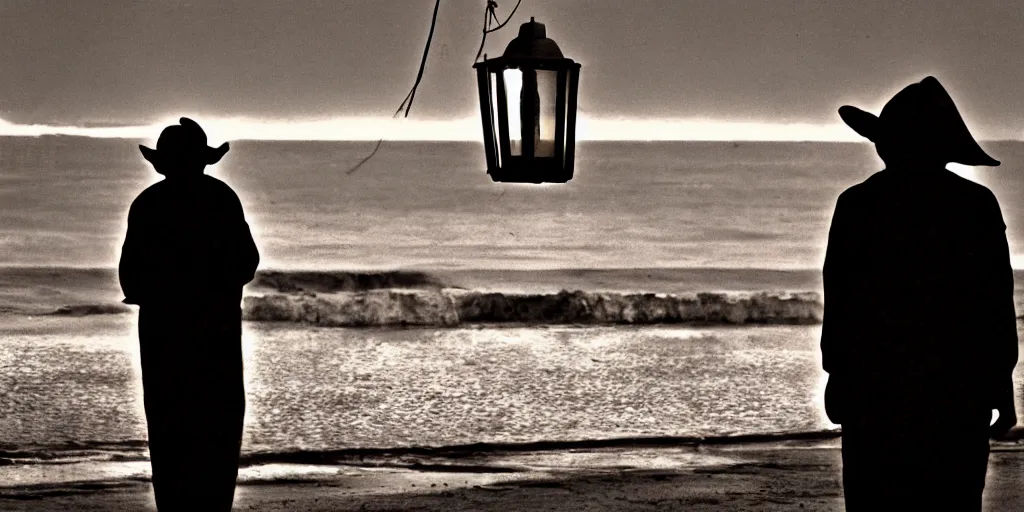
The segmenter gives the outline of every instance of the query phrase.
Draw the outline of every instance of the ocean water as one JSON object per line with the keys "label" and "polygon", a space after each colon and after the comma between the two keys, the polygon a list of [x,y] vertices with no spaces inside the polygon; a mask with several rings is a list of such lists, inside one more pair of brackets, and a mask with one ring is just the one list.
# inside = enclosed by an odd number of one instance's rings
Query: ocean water
{"label": "ocean water", "polygon": [[[662,436],[722,436],[816,432],[837,428],[823,415],[822,396],[825,374],[820,370],[819,326],[576,326],[484,325],[449,328],[323,328],[291,323],[246,322],[242,331],[248,405],[242,453],[246,459],[257,453],[270,459],[300,450],[314,451],[415,446],[449,446],[480,442],[505,443]],[[59,460],[143,460],[146,435],[134,315],[94,315],[76,318],[31,317],[7,318],[0,330],[0,459],[25,464]],[[1018,397],[1024,389],[1024,368],[1019,365],[1015,373]]]}
{"label": "ocean water", "polygon": [[[457,445],[474,442],[517,442],[667,435],[725,435],[823,430],[830,427],[817,408],[819,381],[815,327],[701,328],[682,326],[627,327],[489,326],[448,329],[379,329],[311,328],[290,324],[246,323],[244,335],[248,409],[244,452]],[[55,320],[23,320],[20,324],[37,328],[7,333],[0,354],[1,407],[0,439],[6,447],[65,449],[74,444],[101,442],[124,448],[146,438],[139,381],[138,351],[130,315],[61,320],[74,327],[73,333],[62,332]]]}
{"label": "ocean water", "polygon": [[[775,269],[820,269],[830,216],[839,192],[882,168],[871,147],[861,143],[586,142],[579,145],[576,176],[570,184],[542,186],[492,183],[483,170],[482,146],[475,143],[384,142],[377,154],[353,175],[344,172],[372,151],[374,143],[239,141],[210,174],[224,180],[240,194],[264,258],[264,268],[312,269],[421,268],[491,269],[704,267]],[[136,141],[64,137],[0,138],[0,265],[37,265],[111,267],[117,262],[129,203],[143,189],[160,178],[140,156]],[[1005,163],[999,168],[966,169],[965,174],[991,187],[1001,202],[1016,263],[1024,262],[1024,210],[1017,199],[1024,191],[1024,143],[987,143],[986,147]]]}
{"label": "ocean water", "polygon": [[[820,269],[832,209],[839,192],[881,168],[869,145],[804,143],[584,143],[579,146],[576,179],[564,186],[492,184],[482,169],[482,148],[472,143],[384,143],[377,155],[353,175],[344,172],[372,151],[373,143],[239,141],[212,173],[239,192],[263,258],[259,276],[246,290],[244,341],[249,398],[244,453],[647,436],[722,436],[831,429],[821,407],[822,374],[818,357]],[[81,458],[129,460],[143,456],[145,444],[134,308],[121,305],[115,269],[130,201],[159,177],[143,161],[133,141],[56,137],[0,139],[0,412],[0,457],[24,462]],[[1024,143],[992,143],[985,147],[1005,164],[997,169],[955,169],[964,176],[989,186],[1001,201],[1015,264],[1024,262],[1024,211],[1015,199],[1024,191]]]}

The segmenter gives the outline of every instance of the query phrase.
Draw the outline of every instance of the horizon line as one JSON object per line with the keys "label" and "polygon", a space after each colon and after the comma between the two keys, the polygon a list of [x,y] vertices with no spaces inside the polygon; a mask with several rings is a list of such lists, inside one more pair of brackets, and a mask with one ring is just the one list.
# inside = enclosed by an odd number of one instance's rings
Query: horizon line
{"label": "horizon line", "polygon": [[[579,267],[557,266],[530,268],[468,267],[448,268],[417,265],[407,266],[388,265],[384,266],[342,266],[312,267],[288,265],[271,265],[257,268],[257,272],[305,273],[309,272],[320,273],[345,272],[352,273],[425,273],[429,274],[460,273],[518,272],[522,273],[545,272],[712,272],[767,272],[790,273],[821,272],[823,266],[761,267],[737,266],[708,266],[694,265],[672,266],[583,266]],[[0,271],[58,271],[63,270],[116,272],[118,268],[117,262],[106,265],[71,265],[51,263],[47,264],[6,262],[0,264]],[[1024,262],[1019,266],[1014,266],[1011,262],[1011,269],[1016,272],[1024,272]]]}
{"label": "horizon line", "polygon": [[[0,136],[40,137],[45,135],[140,140],[154,144],[164,127],[177,123],[179,117],[189,117],[201,123],[210,141],[366,141],[479,142],[483,137],[483,127],[478,117],[444,120],[396,119],[388,117],[344,117],[316,120],[268,120],[239,117],[209,117],[192,114],[186,114],[150,124],[117,126],[86,126],[13,123],[0,119]],[[780,142],[797,142],[870,143],[840,121],[832,124],[789,122],[735,121],[700,118],[641,119],[631,118],[590,118],[582,116],[577,119],[576,142],[607,141],[657,142],[661,141]],[[1005,137],[995,138],[985,137],[978,140],[985,142],[1021,141],[1021,138]]]}
{"label": "horizon line", "polygon": [[[675,139],[663,138],[657,139],[603,138],[601,139],[577,139],[575,144],[586,143],[620,143],[624,142],[639,143],[705,142],[710,143],[789,143],[796,144],[805,143],[870,145],[874,143],[869,140],[785,139]],[[260,138],[234,138],[224,142],[234,143],[239,142],[291,142],[356,143],[372,142],[411,143],[463,143],[484,144],[478,139],[326,139],[306,139],[296,138],[282,139]],[[147,137],[78,135],[57,133],[47,133],[36,135],[17,135],[0,133],[0,138],[34,138],[57,137],[134,141],[136,142],[147,141]],[[1024,142],[1024,138],[1020,139],[975,139],[980,143],[991,143]]]}

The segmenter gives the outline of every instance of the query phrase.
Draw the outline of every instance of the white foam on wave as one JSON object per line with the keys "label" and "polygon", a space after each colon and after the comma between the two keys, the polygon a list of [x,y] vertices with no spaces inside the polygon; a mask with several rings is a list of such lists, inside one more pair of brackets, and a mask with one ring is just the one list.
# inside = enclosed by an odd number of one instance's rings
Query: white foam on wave
{"label": "white foam on wave", "polygon": [[519,294],[487,293],[447,289],[438,291],[422,290],[379,290],[322,294],[272,294],[245,297],[244,318],[254,321],[290,322],[335,327],[384,326],[453,326],[466,324],[514,323],[531,325],[600,324],[648,324],[695,323],[709,325],[774,324],[819,324],[822,317],[822,305],[817,293],[704,293],[688,295],[604,293],[599,292],[563,291],[556,294]]}

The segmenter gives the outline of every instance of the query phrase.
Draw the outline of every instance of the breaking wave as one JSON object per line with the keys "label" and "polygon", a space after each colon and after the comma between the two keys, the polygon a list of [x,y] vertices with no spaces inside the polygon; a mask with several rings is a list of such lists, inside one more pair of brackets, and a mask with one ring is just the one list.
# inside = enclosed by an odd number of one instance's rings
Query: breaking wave
{"label": "breaking wave", "polygon": [[328,293],[335,292],[352,292],[382,289],[405,288],[430,288],[439,289],[446,286],[440,279],[428,273],[411,271],[357,272],[343,271],[259,271],[250,285],[255,288],[269,288],[283,293],[302,292]]}
{"label": "breaking wave", "polygon": [[[753,289],[735,287],[740,280],[746,286],[762,285],[776,289],[813,288],[803,277],[769,275],[761,270],[745,276],[716,271],[611,269],[596,271],[555,271],[542,275],[520,275],[507,272],[453,274],[404,270],[382,271],[259,271],[246,290],[243,306],[245,320],[345,327],[374,326],[454,326],[466,324],[514,323],[532,325],[580,324],[650,324],[683,323],[722,325],[753,324],[820,324],[823,306],[818,293],[748,292],[704,292],[720,283],[728,289]],[[0,270],[0,282],[9,291],[0,297],[0,313],[76,317],[125,314],[137,310],[120,302],[121,292],[114,269],[12,268]],[[688,293],[655,293],[677,290]]]}
{"label": "breaking wave", "polygon": [[56,316],[86,316],[112,314],[122,314],[131,312],[131,308],[121,303],[109,303],[105,304],[88,304],[68,305],[58,308],[49,314]]}
{"label": "breaking wave", "polygon": [[701,293],[689,295],[604,293],[600,292],[566,291],[550,294],[524,294],[490,293],[447,289],[436,291],[412,290],[377,290],[353,293],[314,294],[271,294],[244,297],[244,318],[251,321],[290,322],[334,327],[389,326],[454,326],[464,324],[512,323],[535,325],[579,324],[651,324],[688,323],[722,325],[757,324],[816,324],[822,321],[822,304],[817,293]]}

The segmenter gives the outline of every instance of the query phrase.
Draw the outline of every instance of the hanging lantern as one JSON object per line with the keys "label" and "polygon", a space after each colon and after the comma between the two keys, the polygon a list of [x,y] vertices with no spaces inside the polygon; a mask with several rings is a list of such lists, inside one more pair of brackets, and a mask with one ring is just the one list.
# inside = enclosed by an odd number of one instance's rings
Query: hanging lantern
{"label": "hanging lantern", "polygon": [[546,37],[545,26],[531,18],[530,22],[521,25],[518,36],[509,43],[502,56],[474,64],[477,74],[488,174],[494,182],[541,183],[565,183],[573,177],[578,81],[581,64],[564,57],[556,42]]}

